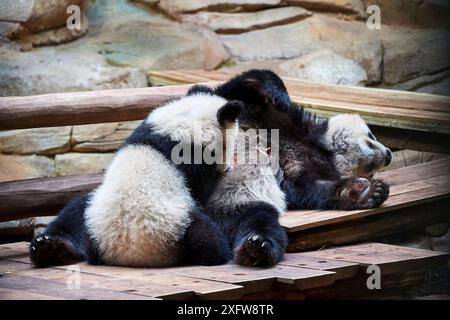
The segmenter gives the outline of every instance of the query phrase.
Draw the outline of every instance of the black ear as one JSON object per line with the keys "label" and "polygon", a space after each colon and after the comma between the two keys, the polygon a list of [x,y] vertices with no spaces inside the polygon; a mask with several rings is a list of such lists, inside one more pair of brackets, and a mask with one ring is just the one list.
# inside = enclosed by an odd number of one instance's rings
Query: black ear
{"label": "black ear", "polygon": [[228,122],[235,122],[237,119],[240,113],[244,108],[244,104],[240,101],[230,101],[220,108],[217,113],[217,118],[220,125],[223,126]]}
{"label": "black ear", "polygon": [[289,110],[292,104],[286,88],[282,80],[273,72],[269,70],[261,70],[253,69],[243,73],[230,80],[217,88],[214,93],[228,100],[238,100],[249,106],[259,106],[264,107],[273,106],[278,110],[284,112]]}
{"label": "black ear", "polygon": [[199,93],[205,93],[212,94],[214,93],[212,88],[209,87],[204,85],[194,85],[188,90],[187,95],[188,96],[193,95]]}

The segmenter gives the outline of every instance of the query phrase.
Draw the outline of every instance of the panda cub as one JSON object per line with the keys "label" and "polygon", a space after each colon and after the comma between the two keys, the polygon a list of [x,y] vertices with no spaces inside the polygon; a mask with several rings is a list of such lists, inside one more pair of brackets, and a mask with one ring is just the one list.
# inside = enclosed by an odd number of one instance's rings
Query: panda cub
{"label": "panda cub", "polygon": [[241,102],[227,101],[220,96],[204,93],[194,93],[154,110],[126,141],[116,154],[105,174],[102,184],[93,192],[73,201],[65,207],[42,235],[35,238],[30,247],[31,261],[38,266],[57,265],[70,263],[87,259],[88,263],[142,267],[163,267],[184,264],[212,265],[226,263],[231,257],[231,251],[220,228],[201,210],[211,186],[227,168],[230,161],[230,153],[226,150],[233,150],[238,127],[237,117],[244,107]]}
{"label": "panda cub", "polygon": [[[266,129],[269,135],[259,155],[262,160],[251,163],[232,164],[231,168],[219,181],[207,204],[207,211],[223,228],[226,235],[230,237],[230,243],[233,249],[235,262],[247,266],[269,266],[278,263],[282,258],[288,243],[285,231],[279,223],[277,218],[287,209],[341,209],[345,210],[374,208],[380,206],[386,199],[389,193],[389,186],[380,180],[369,180],[376,171],[389,164],[392,155],[390,150],[377,141],[364,121],[357,115],[340,115],[327,119],[317,117],[291,102],[290,98],[283,82],[275,73],[267,70],[249,70],[214,89],[200,86],[191,90],[202,92],[211,92],[230,100],[239,100],[245,104],[246,108],[239,116],[240,132],[237,139],[237,145],[247,145],[248,137],[248,129]],[[242,158],[242,151],[246,156],[252,148],[236,148],[237,158]],[[274,143],[271,129],[276,129],[277,137]]]}

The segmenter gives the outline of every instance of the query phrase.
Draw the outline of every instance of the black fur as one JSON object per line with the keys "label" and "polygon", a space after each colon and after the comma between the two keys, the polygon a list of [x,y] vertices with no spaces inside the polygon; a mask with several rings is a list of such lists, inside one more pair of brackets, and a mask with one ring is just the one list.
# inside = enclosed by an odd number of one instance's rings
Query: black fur
{"label": "black fur", "polygon": [[86,231],[83,213],[91,195],[87,194],[76,198],[60,211],[58,216],[47,228],[44,233],[34,238],[30,246],[30,258],[33,264],[39,267],[55,265],[62,265],[74,263],[85,260],[86,250]]}
{"label": "black fur", "polygon": [[276,209],[272,206],[263,202],[250,202],[243,205],[239,205],[224,212],[211,210],[210,214],[222,227],[229,240],[234,253],[234,261],[239,264],[250,267],[257,266],[261,267],[272,266],[282,260],[285,251],[288,243],[286,232],[280,225],[278,221],[279,215]]}

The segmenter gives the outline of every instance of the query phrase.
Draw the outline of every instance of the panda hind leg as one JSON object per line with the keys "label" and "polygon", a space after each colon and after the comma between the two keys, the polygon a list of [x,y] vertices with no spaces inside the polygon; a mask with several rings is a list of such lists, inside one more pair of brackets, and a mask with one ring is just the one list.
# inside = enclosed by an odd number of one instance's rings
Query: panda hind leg
{"label": "panda hind leg", "polygon": [[85,247],[84,242],[85,236],[84,215],[84,211],[89,195],[85,195],[75,199],[62,209],[58,216],[47,228],[43,233],[35,237],[30,244],[29,250],[31,262],[37,267],[44,267],[58,265],[66,265],[76,263],[85,260]]}
{"label": "panda hind leg", "polygon": [[233,256],[228,240],[220,228],[210,217],[200,210],[200,209],[190,212],[191,218],[191,222],[189,227],[188,227],[182,240],[182,246],[183,250],[182,255],[182,264],[191,265],[219,265],[227,263]]}
{"label": "panda hind leg", "polygon": [[239,212],[235,217],[236,220],[233,229],[236,230],[233,243],[234,261],[238,264],[249,267],[267,267],[275,265],[282,260],[287,247],[288,241],[287,236],[285,231],[278,221],[279,214],[275,208],[270,205],[262,203],[255,203],[239,208]]}

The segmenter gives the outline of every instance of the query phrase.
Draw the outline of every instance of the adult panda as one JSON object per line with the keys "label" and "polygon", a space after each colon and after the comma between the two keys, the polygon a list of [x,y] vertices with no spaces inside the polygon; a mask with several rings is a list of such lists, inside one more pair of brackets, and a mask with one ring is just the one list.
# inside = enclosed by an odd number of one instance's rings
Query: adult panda
{"label": "adult panda", "polygon": [[210,93],[192,93],[180,99],[170,102],[154,110],[126,141],[116,154],[105,174],[102,184],[93,192],[71,202],[60,212],[56,220],[49,225],[45,232],[34,239],[30,246],[31,261],[37,266],[62,265],[87,259],[88,263],[142,267],[161,267],[188,264],[212,265],[225,263],[233,256],[220,228],[204,213],[202,206],[212,185],[229,164],[230,154],[226,150],[233,150],[237,132],[237,117],[244,107],[241,102],[231,101]]}
{"label": "adult panda", "polygon": [[[227,99],[241,101],[248,107],[239,117],[240,128],[245,129],[238,134],[237,145],[248,145],[247,129],[279,129],[278,145],[270,145],[271,138],[267,138],[269,152],[259,152],[261,161],[254,163],[235,164],[219,181],[207,204],[207,211],[223,227],[225,234],[229,236],[234,253],[234,260],[238,263],[247,266],[269,266],[275,264],[281,260],[286,249],[287,241],[286,234],[277,219],[286,209],[364,209],[378,207],[385,201],[389,193],[389,185],[379,180],[370,180],[374,173],[391,162],[392,152],[376,140],[365,122],[357,115],[340,115],[327,119],[317,117],[307,112],[303,108],[292,103],[281,79],[269,70],[251,70],[240,75],[214,89],[203,86],[192,87],[192,92],[211,92]],[[237,159],[240,152],[248,153],[249,148],[237,148]],[[277,157],[272,156],[274,149],[278,149]],[[272,160],[278,162],[279,166],[273,166]]]}

